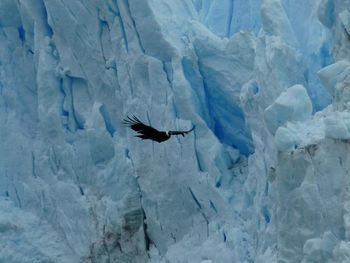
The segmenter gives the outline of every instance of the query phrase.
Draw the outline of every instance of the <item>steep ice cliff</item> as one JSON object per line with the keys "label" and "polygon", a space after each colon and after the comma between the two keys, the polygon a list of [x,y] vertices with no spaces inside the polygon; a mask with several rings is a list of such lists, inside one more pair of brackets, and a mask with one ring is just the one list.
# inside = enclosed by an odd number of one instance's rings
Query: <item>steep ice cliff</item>
{"label": "steep ice cliff", "polygon": [[[161,0],[76,0],[1,0],[0,8],[0,262],[80,262],[84,263],[101,262],[260,262],[350,262],[349,226],[350,216],[349,154],[350,128],[350,2],[346,0],[183,0],[179,1]],[[146,123],[160,129],[186,129],[196,124],[195,131],[185,137],[175,137],[162,144],[139,140],[120,121],[129,114],[134,114]]]}

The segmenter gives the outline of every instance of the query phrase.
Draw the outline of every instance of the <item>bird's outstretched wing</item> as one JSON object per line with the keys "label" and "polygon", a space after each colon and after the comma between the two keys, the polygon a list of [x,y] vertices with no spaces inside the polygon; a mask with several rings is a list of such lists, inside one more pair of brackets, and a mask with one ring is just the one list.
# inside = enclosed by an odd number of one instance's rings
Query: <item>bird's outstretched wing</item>
{"label": "bird's outstretched wing", "polygon": [[[152,127],[144,124],[136,117],[133,115],[132,117],[126,116],[128,117],[123,120],[123,124],[127,125],[132,129],[140,134],[148,136],[152,134],[156,134],[160,132],[159,131]],[[139,137],[143,138],[140,136],[139,136]]]}
{"label": "bird's outstretched wing", "polygon": [[170,131],[168,132],[170,136],[171,135],[182,135],[184,138],[184,135],[194,130],[195,128],[195,126],[193,126],[190,130],[186,131]]}

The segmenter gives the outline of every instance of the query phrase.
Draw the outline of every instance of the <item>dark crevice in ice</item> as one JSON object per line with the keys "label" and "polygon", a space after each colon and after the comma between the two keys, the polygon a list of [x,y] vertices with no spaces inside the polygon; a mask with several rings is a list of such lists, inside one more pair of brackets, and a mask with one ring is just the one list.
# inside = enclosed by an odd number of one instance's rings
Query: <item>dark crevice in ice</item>
{"label": "dark crevice in ice", "polygon": [[135,30],[135,32],[139,45],[140,48],[143,53],[146,54],[144,46],[143,46],[141,38],[139,33],[137,29],[136,23],[132,15],[129,2],[128,0],[125,0],[125,3],[127,8],[128,14],[132,22],[134,30]]}
{"label": "dark crevice in ice", "polygon": [[25,42],[26,38],[26,33],[23,27],[21,25],[18,29],[19,38],[20,38],[22,42]]}
{"label": "dark crevice in ice", "polygon": [[100,106],[99,110],[102,116],[105,123],[105,126],[107,131],[110,135],[112,138],[115,131],[116,131],[113,125],[109,114],[104,105],[103,105],[101,106]]}
{"label": "dark crevice in ice", "polygon": [[233,10],[234,6],[233,8],[234,3],[232,2],[235,0],[230,0],[229,5],[228,11],[229,13],[227,19],[227,24],[226,28],[227,26],[226,36],[229,37],[231,36],[231,28],[233,16]]}
{"label": "dark crevice in ice", "polygon": [[217,213],[218,213],[217,209],[213,202],[210,200],[208,201],[210,201],[210,205],[213,210]]}
{"label": "dark crevice in ice", "polygon": [[122,36],[124,40],[126,51],[129,52],[129,47],[127,35],[125,29],[123,18],[121,16],[120,10],[118,4],[118,2],[116,2],[117,13],[116,16],[119,22],[121,30]]}
{"label": "dark crevice in ice", "polygon": [[46,28],[47,33],[46,31],[46,33],[50,38],[52,37],[54,33],[52,28],[49,23],[47,8],[46,9],[45,1],[42,1],[43,5],[43,12]]}
{"label": "dark crevice in ice", "polygon": [[35,166],[35,156],[33,151],[32,153],[32,173],[33,177],[37,178],[37,176]]}
{"label": "dark crevice in ice", "polygon": [[191,188],[192,187],[188,187],[188,189],[192,197],[199,209],[202,209],[202,207],[200,203],[194,194]]}
{"label": "dark crevice in ice", "polygon": [[205,171],[204,170],[201,163],[199,154],[199,150],[197,149],[197,145],[196,141],[197,143],[196,136],[196,132],[195,130],[193,131],[194,137],[194,141],[193,139],[194,145],[194,151],[195,155],[198,168],[199,171],[201,172]]}

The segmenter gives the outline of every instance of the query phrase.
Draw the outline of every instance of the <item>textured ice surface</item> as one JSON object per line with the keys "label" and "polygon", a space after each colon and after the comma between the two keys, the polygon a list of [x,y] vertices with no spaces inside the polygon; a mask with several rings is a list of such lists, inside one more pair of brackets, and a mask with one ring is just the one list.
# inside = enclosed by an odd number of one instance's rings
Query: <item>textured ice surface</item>
{"label": "textured ice surface", "polygon": [[[205,263],[214,262],[269,263],[274,262],[306,262],[344,263],[350,261],[350,187],[348,178],[350,141],[349,21],[350,1],[312,0],[195,0],[191,1],[149,0],[37,0],[1,0],[0,8],[0,262],[60,262],[64,263],[137,262]],[[139,140],[120,121],[129,114],[134,114],[146,123],[160,129],[187,129],[196,124],[196,129],[185,137],[175,137],[162,144]]]}
{"label": "textured ice surface", "polygon": [[274,103],[265,109],[265,121],[266,125],[270,132],[274,134],[278,128],[288,122],[304,121],[311,117],[312,109],[312,105],[307,93],[305,89],[302,85],[294,85],[286,90],[286,91],[281,93]]}

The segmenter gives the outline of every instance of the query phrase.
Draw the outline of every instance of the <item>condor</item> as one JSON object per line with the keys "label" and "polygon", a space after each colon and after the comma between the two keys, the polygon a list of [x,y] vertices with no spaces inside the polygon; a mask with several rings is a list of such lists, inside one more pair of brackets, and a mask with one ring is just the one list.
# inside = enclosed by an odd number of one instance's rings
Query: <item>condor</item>
{"label": "condor", "polygon": [[142,123],[137,117],[133,116],[132,117],[126,116],[128,117],[123,120],[123,123],[141,135],[136,135],[136,137],[138,137],[144,140],[144,139],[148,139],[159,142],[160,143],[167,140],[172,136],[170,135],[181,135],[183,136],[188,133],[194,130],[195,126],[193,126],[190,130],[186,131],[159,131],[156,129],[150,126],[148,126]]}

